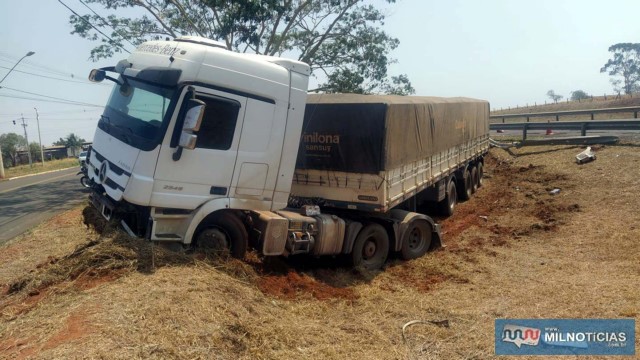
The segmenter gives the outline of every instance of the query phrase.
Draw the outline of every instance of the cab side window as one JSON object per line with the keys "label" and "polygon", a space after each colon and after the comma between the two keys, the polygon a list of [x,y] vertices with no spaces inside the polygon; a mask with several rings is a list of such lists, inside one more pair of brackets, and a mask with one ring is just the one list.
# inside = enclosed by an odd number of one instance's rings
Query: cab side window
{"label": "cab side window", "polygon": [[233,139],[237,122],[238,115],[241,105],[237,101],[215,96],[207,96],[201,94],[196,97],[206,103],[206,109],[200,129],[197,133],[198,137],[196,143],[196,148],[200,148],[220,150],[228,150],[231,146]]}

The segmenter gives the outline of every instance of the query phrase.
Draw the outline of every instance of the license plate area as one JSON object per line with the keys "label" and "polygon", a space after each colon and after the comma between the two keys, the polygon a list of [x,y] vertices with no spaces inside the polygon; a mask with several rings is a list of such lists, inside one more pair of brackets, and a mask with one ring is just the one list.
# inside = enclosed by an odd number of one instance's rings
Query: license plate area
{"label": "license plate area", "polygon": [[107,198],[100,194],[94,192],[91,193],[89,198],[91,203],[101,214],[107,221],[110,221],[113,215],[114,210],[115,206]]}

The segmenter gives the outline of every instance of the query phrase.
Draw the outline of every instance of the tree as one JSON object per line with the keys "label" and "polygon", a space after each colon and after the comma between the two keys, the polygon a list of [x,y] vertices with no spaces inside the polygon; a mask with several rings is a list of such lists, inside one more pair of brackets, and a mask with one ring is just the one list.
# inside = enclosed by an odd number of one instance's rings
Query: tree
{"label": "tree", "polygon": [[624,84],[623,83],[622,89],[626,94],[630,94],[640,89],[640,43],[619,43],[609,47],[608,51],[612,53],[612,57],[600,70],[601,73],[607,72],[611,76],[622,76]]}
{"label": "tree", "polygon": [[[19,148],[26,145],[26,141],[24,137],[15,133],[9,133],[0,135],[0,142],[1,150],[3,157],[3,161],[6,167],[9,162],[12,166],[16,166],[18,161],[17,153]],[[6,161],[7,158],[10,161]]]}
{"label": "tree", "polygon": [[563,98],[563,96],[555,93],[554,90],[549,90],[547,93],[547,95],[550,99],[556,103]]}
{"label": "tree", "polygon": [[71,133],[65,138],[61,138],[57,141],[53,143],[53,145],[64,146],[71,148],[81,147],[84,142],[86,142],[86,140],[80,137],[73,133]]}
{"label": "tree", "polygon": [[581,90],[576,90],[572,92],[571,93],[571,100],[574,101],[578,101],[588,99],[590,98],[590,94],[589,96],[585,91]]}
{"label": "tree", "polygon": [[[116,11],[128,8],[140,10],[143,15],[136,17],[119,16],[114,14],[103,16],[97,13],[82,15],[72,15],[69,20],[73,28],[72,33],[93,41],[100,40],[101,44],[91,50],[90,58],[95,61],[112,56],[116,53],[122,52],[127,43],[136,46],[147,40],[188,35],[196,35],[222,41],[229,50],[276,56],[286,54],[310,65],[315,77],[322,82],[316,91],[369,93],[382,92],[398,94],[411,94],[415,92],[407,76],[403,75],[388,77],[388,66],[395,61],[387,55],[399,45],[399,40],[390,36],[381,29],[385,19],[383,12],[365,0],[235,0],[85,0],[86,3],[97,3],[107,10]],[[103,33],[109,33],[109,39],[97,32],[96,27]],[[383,0],[387,3],[395,3],[395,0]]]}
{"label": "tree", "polygon": [[32,160],[35,162],[41,161],[41,151],[39,143],[35,142],[33,142],[29,144],[29,152],[30,150]]}

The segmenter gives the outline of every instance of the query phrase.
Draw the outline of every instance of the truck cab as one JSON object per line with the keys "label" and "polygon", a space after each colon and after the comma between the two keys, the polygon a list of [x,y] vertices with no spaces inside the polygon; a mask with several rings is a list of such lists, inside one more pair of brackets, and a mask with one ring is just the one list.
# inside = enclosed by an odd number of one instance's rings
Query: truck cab
{"label": "truck cab", "polygon": [[288,201],[301,130],[310,70],[308,65],[297,61],[272,57],[234,53],[224,48],[223,44],[199,37],[183,37],[170,41],[153,41],[142,44],[125,60],[113,67],[94,70],[89,78],[95,81],[109,79],[116,83],[97,126],[90,155],[87,162],[90,178],[94,184],[91,200],[107,219],[119,212],[128,231],[154,241],[168,240],[188,244],[204,218],[222,209],[269,211],[284,208]]}

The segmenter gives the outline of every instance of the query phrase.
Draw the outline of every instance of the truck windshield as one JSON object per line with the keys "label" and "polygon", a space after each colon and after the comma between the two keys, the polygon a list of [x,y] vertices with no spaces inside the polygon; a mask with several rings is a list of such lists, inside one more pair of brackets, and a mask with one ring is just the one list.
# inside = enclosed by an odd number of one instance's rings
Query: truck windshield
{"label": "truck windshield", "polygon": [[167,114],[170,110],[171,100],[175,90],[153,85],[127,78],[127,83],[123,85],[116,85],[113,89],[105,110],[98,124],[101,129],[124,142],[144,150],[152,150],[159,142],[164,128],[163,124],[168,118]]}

